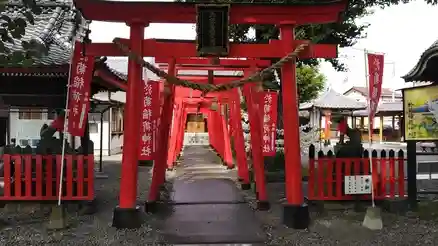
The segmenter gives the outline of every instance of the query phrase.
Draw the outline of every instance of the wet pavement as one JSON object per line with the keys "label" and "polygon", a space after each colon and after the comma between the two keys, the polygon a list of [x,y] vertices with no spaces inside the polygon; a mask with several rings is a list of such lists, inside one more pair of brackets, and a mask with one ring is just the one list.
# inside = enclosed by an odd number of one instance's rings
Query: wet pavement
{"label": "wet pavement", "polygon": [[254,212],[245,201],[235,182],[235,172],[228,170],[222,165],[217,157],[208,147],[198,146],[188,146],[184,151],[183,159],[177,170],[177,174],[173,183],[173,189],[171,196],[172,212],[164,223],[162,230],[166,242],[172,244],[196,244],[200,245],[215,244],[243,244],[262,245],[266,238],[260,223],[256,218]]}

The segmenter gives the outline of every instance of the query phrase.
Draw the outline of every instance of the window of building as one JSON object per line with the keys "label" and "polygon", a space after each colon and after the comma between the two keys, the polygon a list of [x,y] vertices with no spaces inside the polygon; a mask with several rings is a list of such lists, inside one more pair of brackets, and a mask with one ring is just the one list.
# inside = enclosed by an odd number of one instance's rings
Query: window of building
{"label": "window of building", "polygon": [[41,108],[21,108],[23,109],[19,109],[19,119],[22,120],[42,120],[43,118],[43,113],[45,110]]}
{"label": "window of building", "polygon": [[20,139],[19,142],[20,147],[21,146],[25,146],[29,145],[29,140],[27,139]]}
{"label": "window of building", "polygon": [[119,107],[115,108],[112,108],[111,113],[111,131],[114,132],[123,132],[123,118],[124,112],[123,108]]}

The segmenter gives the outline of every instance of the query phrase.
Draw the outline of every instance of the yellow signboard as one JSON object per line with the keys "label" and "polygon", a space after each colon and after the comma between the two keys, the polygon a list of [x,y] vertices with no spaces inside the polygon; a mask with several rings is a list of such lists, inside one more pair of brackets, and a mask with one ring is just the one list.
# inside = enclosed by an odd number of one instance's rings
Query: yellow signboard
{"label": "yellow signboard", "polygon": [[405,133],[405,140],[438,140],[438,85],[431,85],[433,86],[428,86],[406,89],[404,92],[404,111]]}

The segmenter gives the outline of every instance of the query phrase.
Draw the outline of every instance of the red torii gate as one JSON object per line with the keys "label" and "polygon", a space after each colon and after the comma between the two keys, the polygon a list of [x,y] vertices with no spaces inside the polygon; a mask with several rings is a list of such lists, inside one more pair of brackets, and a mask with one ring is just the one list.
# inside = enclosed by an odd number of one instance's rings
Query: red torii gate
{"label": "red torii gate", "polygon": [[[132,52],[139,54],[144,57],[166,57],[170,59],[169,75],[175,75],[175,68],[174,57],[197,57],[195,44],[186,43],[162,42],[151,39],[143,40],[145,27],[152,23],[196,23],[196,4],[192,3],[162,2],[134,2],[116,1],[74,0],[74,4],[88,20],[123,22],[128,24],[130,28],[130,38],[120,41],[129,46]],[[230,44],[228,57],[244,57],[248,58],[275,57],[279,58],[284,56],[300,45],[300,41],[295,40],[294,29],[297,25],[328,23],[337,22],[347,5],[347,0],[333,1],[298,5],[270,4],[230,4],[230,11],[229,16],[230,24],[272,24],[279,25],[281,40],[275,40],[268,44]],[[282,72],[283,107],[286,169],[286,194],[287,204],[285,204],[283,220],[286,225],[296,228],[307,228],[309,221],[309,214],[307,205],[303,201],[301,178],[301,162],[299,142],[298,106],[294,60],[283,63]],[[125,131],[119,206],[114,211],[113,225],[118,228],[131,228],[140,226],[139,209],[136,205],[137,163],[137,148],[141,136],[132,130]],[[128,77],[127,98],[125,106],[125,129],[139,129],[141,81],[142,73],[142,67],[131,59],[128,65]],[[169,130],[175,96],[168,96],[165,100],[163,107],[160,135],[162,141],[160,153],[165,153],[168,143]],[[126,56],[116,45],[107,43],[86,44],[86,51],[87,55],[104,56]],[[302,57],[310,57],[331,58],[336,57],[336,46],[324,45],[308,45]],[[167,158],[159,155],[156,165],[164,166]],[[167,91],[174,92],[174,86],[167,84]],[[164,170],[159,174],[164,178]]]}
{"label": "red torii gate", "polygon": [[[215,98],[183,98],[179,97],[177,100],[178,101],[175,115],[174,113],[172,135],[170,139],[170,144],[168,160],[168,167],[171,167],[182,147],[185,122],[188,113],[201,113],[208,116],[208,122],[209,136],[221,140],[220,142],[211,143],[212,145],[221,157],[225,164],[229,169],[233,168],[233,164],[230,141],[230,136],[228,135],[227,124],[223,115],[219,115],[218,112],[209,108],[215,100]],[[229,99],[221,97],[217,103],[220,105]],[[244,182],[249,190],[249,177],[247,174]],[[239,175],[242,169],[239,165]],[[212,119],[216,117],[216,121]],[[247,169],[245,173],[249,173]]]}
{"label": "red torii gate", "polygon": [[[175,63],[178,71],[183,70],[230,70],[228,71],[237,70],[253,70],[257,68],[265,68],[271,65],[271,61],[249,59],[251,60],[235,59],[220,59],[214,60],[202,58],[178,58]],[[231,120],[234,131],[235,145],[238,164],[238,175],[242,183],[242,189],[250,189],[248,169],[246,159],[243,134],[241,122],[240,99],[237,87],[226,94],[222,92],[220,96],[222,101],[225,95],[229,96],[231,100]],[[212,77],[210,82],[207,75],[196,76],[184,75],[179,75],[180,78],[188,80],[194,80],[200,83],[204,83],[211,82],[215,84],[223,84],[239,78],[239,76],[228,76]],[[264,178],[258,181],[263,188],[257,190],[259,200],[258,205],[259,209],[269,209],[269,204],[267,200],[265,189],[265,183]],[[256,171],[257,174],[262,173],[257,177],[263,177],[263,170],[258,169],[263,166],[263,158],[261,151],[259,156],[254,156]],[[183,97],[188,95],[188,93],[184,94],[182,90],[188,91],[188,88],[177,88],[175,97]],[[225,152],[224,158],[229,167],[232,165],[228,164],[232,161],[230,152]],[[160,64],[159,67],[165,69],[167,68],[167,64],[161,64],[167,61],[156,58],[155,62]],[[193,91],[190,96],[200,99],[202,93]],[[253,130],[251,132],[255,140],[259,135],[261,139],[261,132]],[[257,146],[252,146],[252,149],[262,149],[261,142],[256,141]],[[168,166],[174,161],[174,157],[167,162]],[[252,97],[245,92],[247,101]],[[251,120],[256,116],[250,115]],[[171,142],[178,141],[171,138]],[[248,101],[249,108],[252,104]],[[229,143],[225,138],[224,143]],[[228,146],[224,149],[228,151]],[[228,134],[226,131],[222,134]],[[175,133],[171,136],[177,136]],[[172,147],[169,152],[172,153]],[[221,81],[217,81],[220,77]],[[174,127],[173,133],[176,129]],[[210,92],[209,96],[212,96]]]}

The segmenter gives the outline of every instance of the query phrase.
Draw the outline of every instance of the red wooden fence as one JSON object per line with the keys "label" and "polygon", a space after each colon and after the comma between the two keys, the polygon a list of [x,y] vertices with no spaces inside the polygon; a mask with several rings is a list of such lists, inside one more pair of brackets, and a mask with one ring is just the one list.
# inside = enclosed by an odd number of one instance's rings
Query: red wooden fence
{"label": "red wooden fence", "polygon": [[[4,169],[3,192],[0,196],[0,200],[9,201],[44,201],[57,200],[58,198],[62,155],[41,155],[19,154],[3,154]],[[63,177],[62,200],[77,201],[94,200],[94,155],[65,155]]]}
{"label": "red wooden fence", "polygon": [[[363,157],[357,158],[335,158],[333,152],[329,151],[326,156],[322,151],[318,152],[318,158],[315,157],[315,149],[312,145],[309,151],[309,166],[308,197],[309,200],[351,200],[355,199],[355,195],[345,194],[344,187],[344,177],[358,175],[371,175],[370,168],[372,166],[373,180],[375,199],[383,199],[399,197],[405,197],[405,183],[404,164],[405,160],[403,151],[400,150],[395,158],[395,153],[392,149],[387,157],[384,149],[379,158],[376,150],[372,151],[372,165],[370,163],[369,153],[365,149]],[[370,199],[371,195],[359,195],[361,199]]]}

